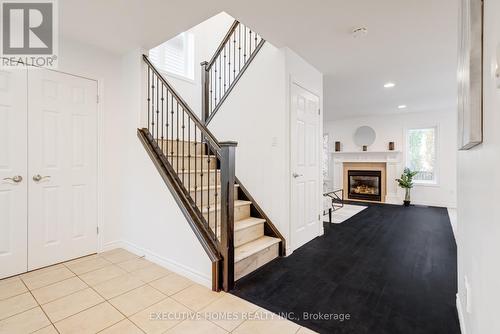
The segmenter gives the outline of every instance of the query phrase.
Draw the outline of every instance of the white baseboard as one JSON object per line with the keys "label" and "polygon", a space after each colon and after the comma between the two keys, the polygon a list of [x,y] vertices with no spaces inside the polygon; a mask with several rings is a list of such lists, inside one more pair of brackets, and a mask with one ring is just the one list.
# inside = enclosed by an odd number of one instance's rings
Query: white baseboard
{"label": "white baseboard", "polygon": [[461,332],[461,334],[467,334],[466,331],[465,320],[462,306],[458,292],[456,295],[456,305],[459,321]]}
{"label": "white baseboard", "polygon": [[142,247],[138,246],[127,241],[120,240],[122,241],[115,241],[104,244],[100,251],[107,251],[116,248],[122,248],[134,254],[145,258],[150,261],[166,268],[171,271],[190,279],[195,282],[205,286],[211,289],[212,287],[211,277],[208,277],[202,273],[170,259],[168,259]]}

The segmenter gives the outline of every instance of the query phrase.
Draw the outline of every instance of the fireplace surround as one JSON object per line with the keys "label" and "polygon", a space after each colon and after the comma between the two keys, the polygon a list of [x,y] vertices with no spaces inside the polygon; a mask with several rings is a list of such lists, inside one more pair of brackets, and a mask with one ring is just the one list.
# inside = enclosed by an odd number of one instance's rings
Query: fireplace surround
{"label": "fireplace surround", "polygon": [[362,200],[375,201],[380,202],[382,198],[382,172],[379,170],[348,170],[348,180],[347,193],[348,199]]}
{"label": "fireplace surround", "polygon": [[343,182],[344,196],[345,200],[368,202],[386,203],[387,184],[387,167],[385,162],[343,162]]}

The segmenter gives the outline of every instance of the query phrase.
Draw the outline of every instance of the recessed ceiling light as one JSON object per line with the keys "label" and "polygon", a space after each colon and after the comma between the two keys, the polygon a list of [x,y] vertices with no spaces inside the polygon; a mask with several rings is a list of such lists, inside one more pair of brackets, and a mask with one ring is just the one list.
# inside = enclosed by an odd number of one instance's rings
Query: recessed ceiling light
{"label": "recessed ceiling light", "polygon": [[408,107],[405,105],[398,105],[398,109],[405,109]]}
{"label": "recessed ceiling light", "polygon": [[353,29],[352,34],[352,36],[355,38],[360,38],[365,37],[368,33],[368,29],[365,27],[360,27]]}
{"label": "recessed ceiling light", "polygon": [[395,83],[392,82],[388,82],[384,84],[384,88],[391,88],[395,87]]}

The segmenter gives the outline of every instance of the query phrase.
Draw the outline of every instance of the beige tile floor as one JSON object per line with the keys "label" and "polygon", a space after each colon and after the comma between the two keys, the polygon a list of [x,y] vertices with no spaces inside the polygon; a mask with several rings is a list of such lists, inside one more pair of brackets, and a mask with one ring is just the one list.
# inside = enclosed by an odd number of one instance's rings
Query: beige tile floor
{"label": "beige tile floor", "polygon": [[122,249],[116,249],[103,253],[89,256],[38,270],[0,281],[0,334],[35,333],[39,334],[68,333],[104,333],[108,334],[173,333],[243,333],[304,334],[313,332],[294,323],[279,317],[244,300],[227,293],[216,293],[177,274]]}

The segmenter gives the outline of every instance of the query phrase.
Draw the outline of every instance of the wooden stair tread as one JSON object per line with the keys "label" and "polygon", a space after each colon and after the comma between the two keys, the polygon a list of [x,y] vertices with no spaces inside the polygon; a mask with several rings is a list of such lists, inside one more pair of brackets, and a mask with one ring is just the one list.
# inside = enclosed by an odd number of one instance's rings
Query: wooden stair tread
{"label": "wooden stair tread", "polygon": [[235,231],[239,231],[255,225],[256,225],[267,222],[265,221],[267,220],[263,219],[254,217],[249,217],[235,222],[234,229]]}
{"label": "wooden stair tread", "polygon": [[[247,205],[251,205],[252,203],[251,201],[237,200],[234,201],[234,208]],[[215,211],[215,207],[210,207],[210,208],[208,211],[207,208],[203,208],[202,213],[204,214],[208,212],[212,212]],[[220,213],[220,202],[217,206],[217,209]]]}
{"label": "wooden stair tread", "polygon": [[184,155],[178,154],[180,155],[174,154],[165,154],[166,157],[172,158],[206,158],[210,157],[212,159],[216,157],[215,155],[203,155],[199,154],[195,155]]}
{"label": "wooden stair tread", "polygon": [[263,236],[258,239],[244,244],[240,246],[235,248],[234,253],[234,263],[238,262],[255,254],[277,243],[281,242],[281,239],[268,236]]}
{"label": "wooden stair tread", "polygon": [[[184,174],[201,173],[208,173],[209,171],[208,169],[199,170],[201,169],[193,170],[195,169],[189,170],[185,169],[184,171],[180,170],[179,169],[178,174]],[[211,173],[214,173],[216,170],[220,175],[220,169],[210,169],[210,174]]]}
{"label": "wooden stair tread", "polygon": [[[208,189],[210,190],[214,190],[215,188],[220,189],[221,187],[220,183],[219,185],[215,186],[214,185],[208,186],[199,187],[196,189],[193,187],[192,186],[189,190],[189,192],[200,191],[204,191]],[[237,184],[234,185],[235,189],[236,188],[240,186]]]}

